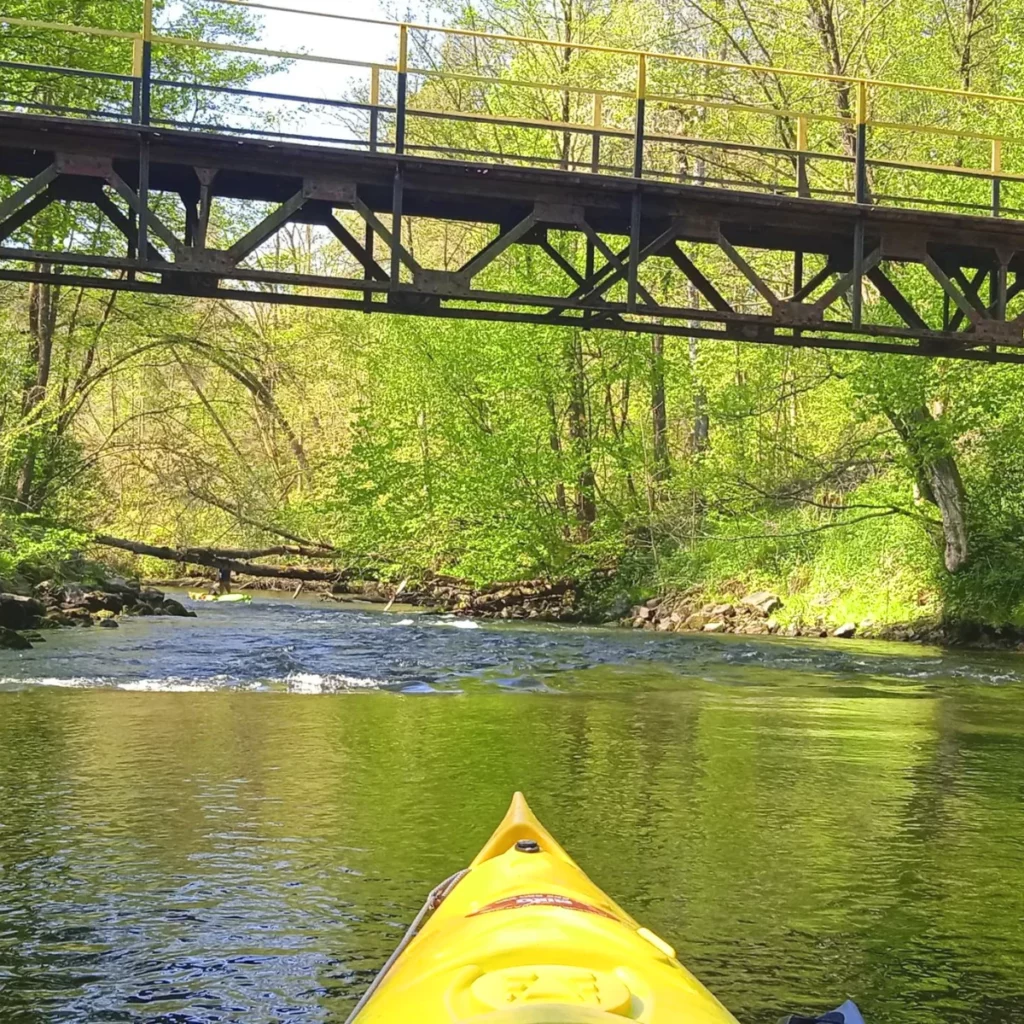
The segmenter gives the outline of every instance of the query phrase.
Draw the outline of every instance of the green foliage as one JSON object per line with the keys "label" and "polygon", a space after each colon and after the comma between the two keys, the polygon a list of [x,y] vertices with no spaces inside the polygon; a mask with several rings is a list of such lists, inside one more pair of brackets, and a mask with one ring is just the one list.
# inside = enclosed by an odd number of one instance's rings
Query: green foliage
{"label": "green foliage", "polygon": [[87,537],[80,531],[63,527],[43,517],[0,513],[0,583],[10,584],[18,580],[36,582],[48,578],[58,578],[70,569],[77,578],[81,576],[82,563],[80,554],[87,542]]}
{"label": "green foliage", "polygon": [[[51,378],[39,388],[40,348],[30,309],[41,293],[9,286],[0,305],[0,495],[5,507],[173,545],[317,540],[335,544],[349,563],[400,576],[426,569],[486,581],[608,572],[607,600],[688,586],[722,595],[757,586],[778,589],[791,617],[885,621],[929,615],[1024,620],[1024,373],[1020,368],[670,338],[407,318],[271,306],[50,290],[54,318]],[[1022,32],[1016,21],[931,0],[837,0],[824,20],[808,0],[788,8],[763,0],[711,0],[671,6],[647,0],[488,0],[437,5],[449,21],[475,28],[845,74],[866,74],[942,86],[1011,91]],[[623,54],[518,46],[453,37],[437,51],[413,32],[417,61],[464,73],[464,78],[415,78],[411,105],[590,123],[593,101],[584,88],[605,88],[604,124],[624,130],[601,151],[608,163],[628,164],[635,58]],[[666,95],[844,114],[850,99],[835,83],[652,60],[651,88]],[[590,161],[584,135],[411,117],[410,144],[498,149],[572,166]],[[870,99],[875,119],[1016,133],[1024,110],[893,89]],[[789,146],[793,119],[651,101],[651,130]],[[123,72],[130,53],[122,42],[2,31],[0,57]],[[361,273],[334,238],[310,225],[290,225],[252,257],[251,266],[325,274]],[[783,186],[793,168],[742,155],[651,144],[651,167]],[[244,10],[197,1],[156,6],[161,29],[193,39],[255,41],[260,27]],[[877,156],[986,167],[985,141],[875,128],[871,137]],[[262,60],[171,46],[157,51],[158,75],[225,84],[250,83],[273,67]],[[568,278],[543,250],[516,245],[479,275],[478,286],[564,293]],[[406,242],[425,266],[456,269],[490,239],[480,228],[413,221]],[[9,89],[23,101],[123,107],[123,86],[13,72]],[[10,14],[135,30],[142,4],[16,0]],[[871,184],[876,194],[913,191],[933,201],[986,201],[983,182],[875,167]],[[111,228],[80,208],[53,207],[19,237],[55,246],[75,232],[100,252],[115,244]],[[258,117],[236,101],[157,89],[158,117]],[[71,550],[76,541],[33,528],[5,547],[6,571]],[[933,323],[943,317],[942,299],[919,269],[888,267],[895,281]],[[642,284],[678,307],[701,301],[662,260],[642,267]],[[238,238],[254,212],[221,202],[212,211],[210,245],[225,248]],[[781,294],[793,285],[790,259],[762,251],[747,256]],[[849,140],[835,120],[811,123],[811,149],[843,154]],[[849,164],[816,162],[814,188],[849,188]],[[738,309],[758,311],[764,301],[734,272],[726,296]],[[549,242],[578,267],[585,257],[571,233],[549,231]],[[897,322],[870,286],[864,288],[865,315]],[[723,254],[710,246],[695,254],[707,270],[724,268]],[[163,196],[160,215],[180,226],[178,200]],[[522,82],[553,82],[548,91],[525,89]],[[805,276],[821,268],[820,257],[808,257]],[[365,227],[340,210],[353,233]]]}

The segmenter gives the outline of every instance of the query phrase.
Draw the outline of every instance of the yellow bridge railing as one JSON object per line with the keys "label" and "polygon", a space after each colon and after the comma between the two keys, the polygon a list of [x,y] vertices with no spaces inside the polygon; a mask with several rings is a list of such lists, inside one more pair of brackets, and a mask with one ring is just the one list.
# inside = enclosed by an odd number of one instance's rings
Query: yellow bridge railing
{"label": "yellow bridge railing", "polygon": [[[152,0],[146,0],[137,32],[0,15],[0,57],[5,57],[4,38],[59,33],[107,41],[88,66],[26,62],[24,39],[15,59],[0,60],[2,67],[23,69],[7,95],[0,88],[0,109],[107,118],[180,128],[281,136],[388,152],[531,164],[572,171],[621,174],[804,196],[1005,214],[1024,214],[1008,201],[1010,188],[1024,181],[1024,98],[663,53],[312,11],[251,0],[218,0],[222,5],[270,14],[363,25],[389,32],[394,62],[377,62],[332,55],[163,34],[153,22]],[[326,83],[333,68],[362,76],[338,85],[335,99],[161,77],[162,56],[184,48],[233,55],[245,60],[322,65]],[[200,117],[167,97],[191,92],[208,96]],[[76,60],[88,65],[92,54],[83,42]],[[106,81],[100,101],[88,78]]]}

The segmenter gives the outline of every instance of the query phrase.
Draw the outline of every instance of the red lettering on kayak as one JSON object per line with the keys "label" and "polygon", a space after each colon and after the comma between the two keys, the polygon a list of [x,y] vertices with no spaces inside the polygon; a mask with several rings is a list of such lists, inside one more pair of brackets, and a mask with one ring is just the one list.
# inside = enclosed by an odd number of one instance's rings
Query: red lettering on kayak
{"label": "red lettering on kayak", "polygon": [[533,893],[508,897],[491,903],[468,915],[469,917],[500,911],[539,906],[549,906],[597,915],[616,921],[615,915],[604,909],[564,896],[555,894]]}

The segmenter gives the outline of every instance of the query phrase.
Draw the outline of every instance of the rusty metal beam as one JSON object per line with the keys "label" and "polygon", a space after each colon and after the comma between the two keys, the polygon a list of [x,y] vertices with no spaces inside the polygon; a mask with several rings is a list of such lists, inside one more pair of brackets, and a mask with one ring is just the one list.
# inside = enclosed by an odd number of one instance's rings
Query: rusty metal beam
{"label": "rusty metal beam", "polygon": [[26,224],[34,217],[54,202],[56,198],[51,188],[47,188],[43,193],[35,196],[0,223],[0,243]]}
{"label": "rusty metal beam", "polygon": [[668,249],[668,254],[677,267],[704,298],[711,304],[713,308],[722,312],[733,312],[732,306],[676,243]]}
{"label": "rusty metal beam", "polygon": [[586,282],[584,277],[570,261],[560,253],[550,241],[546,234],[536,243],[568,277],[578,286],[585,286]]}
{"label": "rusty metal beam", "polygon": [[897,285],[890,279],[881,266],[875,266],[866,272],[867,279],[878,289],[880,294],[910,327],[918,327],[924,330],[930,330],[929,326],[917,312],[911,303],[903,294]]}
{"label": "rusty metal beam", "polygon": [[324,218],[323,223],[341,243],[359,262],[368,276],[374,280],[381,281],[387,281],[387,275],[373,257],[370,251],[360,243],[330,211]]}
{"label": "rusty metal beam", "polygon": [[307,197],[304,190],[300,190],[287,201],[257,224],[244,236],[227,250],[227,256],[233,264],[241,263],[250,255],[281,229],[306,203]]}
{"label": "rusty metal beam", "polygon": [[[629,180],[508,165],[482,166],[382,152],[370,153],[144,128],[0,115],[0,175],[34,185],[0,222],[0,242],[51,201],[91,201],[129,241],[127,257],[0,246],[0,276],[20,281],[33,261],[82,269],[67,276],[92,287],[367,310],[459,319],[652,332],[785,345],[975,358],[984,346],[987,361],[1018,361],[1024,350],[1021,323],[1001,322],[1002,306],[1019,292],[1024,269],[1024,225],[1009,220],[865,207],[667,183],[648,178]],[[362,278],[248,269],[237,265],[289,220],[325,225],[361,265]],[[491,241],[455,272],[422,266],[393,233],[394,224],[424,220],[472,227]],[[540,296],[518,281],[488,289],[474,287],[471,280],[516,244],[539,246],[568,279],[550,286],[557,294]],[[883,255],[888,265],[925,266],[959,312],[942,330],[931,329],[880,263]],[[213,201],[272,202],[277,208],[226,250],[207,249],[204,229]],[[785,299],[757,272],[751,251],[782,254],[784,263],[798,252],[824,261],[824,267]],[[412,281],[399,282],[333,213],[336,208],[356,210],[371,237],[383,240],[392,264],[412,271]],[[871,280],[891,312],[867,323],[877,307],[851,303],[849,318],[838,308],[826,324],[821,315],[862,276]],[[147,193],[184,202],[188,244],[183,244],[143,199]],[[744,313],[727,301],[739,282],[750,285],[771,307],[771,315]],[[582,271],[547,238],[550,227],[575,235],[575,244],[591,253]],[[718,244],[729,261],[716,260],[705,274],[681,246]],[[638,279],[646,259],[669,260],[664,293]],[[980,298],[984,277],[996,266],[1016,282],[986,303]],[[173,250],[173,263],[146,243],[141,224]],[[105,182],[118,191],[138,219],[139,228],[103,190]],[[704,301],[670,305],[685,280]],[[150,154],[144,167],[138,156],[143,139]],[[624,299],[608,295],[622,281]],[[956,330],[968,316],[975,330]],[[863,237],[874,250],[863,259]],[[142,242],[144,259],[132,250]]]}
{"label": "rusty metal beam", "polygon": [[[692,325],[632,321],[620,316],[603,323],[607,328],[675,336],[737,341],[778,346],[874,352],[919,356],[946,355],[969,361],[1024,364],[1024,352],[947,345],[940,351],[934,341],[930,345],[854,339],[828,334],[810,336],[765,325],[762,330],[731,326],[718,330]],[[213,286],[199,293],[205,297],[330,309],[365,310],[363,299],[346,299],[330,296],[236,289]],[[164,294],[175,293],[156,282],[109,278],[98,278],[66,273],[44,274],[40,272],[0,269],[0,279],[21,282],[40,281],[118,291]],[[422,304],[402,309],[407,314],[463,320],[516,323],[551,326],[548,314],[526,314],[503,310],[482,310]],[[586,324],[581,315],[566,315],[554,322],[556,326],[581,327]],[[366,282],[353,282],[354,287]]]}
{"label": "rusty metal beam", "polygon": [[11,216],[24,204],[36,196],[46,188],[58,177],[59,173],[56,163],[51,163],[24,185],[0,203],[0,222],[4,221]]}

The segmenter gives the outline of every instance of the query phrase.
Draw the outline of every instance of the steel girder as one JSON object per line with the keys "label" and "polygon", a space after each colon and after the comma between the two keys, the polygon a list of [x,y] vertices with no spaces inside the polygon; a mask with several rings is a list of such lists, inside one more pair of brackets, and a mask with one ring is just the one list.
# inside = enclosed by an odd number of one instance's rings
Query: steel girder
{"label": "steel girder", "polygon": [[[362,153],[357,151],[20,115],[0,115],[0,178],[12,182],[0,207],[0,279],[64,281],[91,287],[477,320],[658,333],[782,345],[890,352],[1024,363],[1024,312],[1014,312],[1013,302],[1024,289],[1024,225],[1016,221],[847,204],[537,169]],[[282,228],[293,223],[320,225],[352,256],[358,276],[321,275],[255,267],[246,262]],[[58,202],[90,202],[123,239],[123,253],[36,249],[23,243],[35,217]],[[405,240],[418,219],[479,227],[480,248],[455,267],[424,267]],[[225,201],[273,205],[227,248],[208,246],[212,203]],[[520,246],[542,253],[561,289],[532,290],[523,275],[503,271],[502,257]]]}

